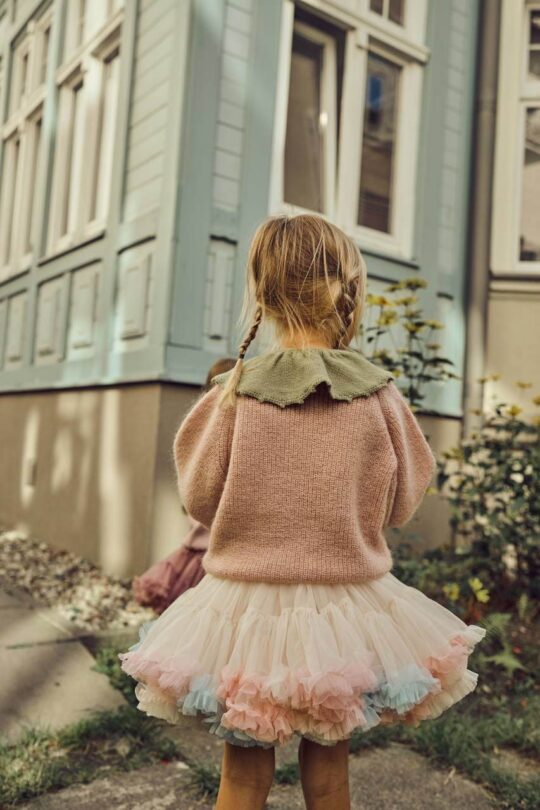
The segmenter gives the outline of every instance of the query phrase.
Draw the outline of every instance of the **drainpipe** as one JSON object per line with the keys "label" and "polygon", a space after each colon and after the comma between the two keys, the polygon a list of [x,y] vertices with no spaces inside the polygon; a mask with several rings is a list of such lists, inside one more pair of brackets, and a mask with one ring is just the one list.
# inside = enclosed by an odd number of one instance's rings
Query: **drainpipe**
{"label": "drainpipe", "polygon": [[469,241],[469,252],[466,307],[466,340],[464,382],[464,416],[462,428],[463,435],[468,435],[479,423],[479,417],[472,414],[471,410],[483,408],[483,385],[477,381],[485,372],[487,322],[490,270],[491,207],[492,195],[498,73],[499,34],[501,11],[501,0],[481,0],[478,34],[478,47],[479,53],[477,67],[474,118],[475,123],[471,180],[471,195]]}

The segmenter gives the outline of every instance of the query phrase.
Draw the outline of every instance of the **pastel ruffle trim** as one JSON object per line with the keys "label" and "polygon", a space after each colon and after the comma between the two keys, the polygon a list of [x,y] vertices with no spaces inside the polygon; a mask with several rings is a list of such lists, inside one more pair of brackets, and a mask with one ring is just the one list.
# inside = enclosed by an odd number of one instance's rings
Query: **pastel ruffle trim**
{"label": "pastel ruffle trim", "polygon": [[225,666],[217,676],[202,672],[195,662],[172,657],[158,663],[142,655],[138,648],[152,623],[141,628],[141,641],[120,657],[123,670],[139,682],[136,691],[140,710],[174,724],[183,715],[203,715],[212,733],[235,744],[247,746],[283,744],[296,734],[323,744],[332,744],[349,737],[356,728],[365,731],[381,723],[403,722],[411,725],[435,717],[474,690],[478,676],[467,669],[468,658],[475,646],[485,636],[485,629],[472,625],[451,638],[442,654],[429,657],[422,666],[410,664],[391,680],[383,679],[374,661],[352,661],[330,672],[319,673],[282,671],[273,673],[270,677]]}

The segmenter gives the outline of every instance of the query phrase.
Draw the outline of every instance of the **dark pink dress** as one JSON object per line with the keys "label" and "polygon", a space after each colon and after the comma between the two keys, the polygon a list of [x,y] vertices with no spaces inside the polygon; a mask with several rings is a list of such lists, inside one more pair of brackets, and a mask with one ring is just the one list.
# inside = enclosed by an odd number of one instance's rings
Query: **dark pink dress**
{"label": "dark pink dress", "polygon": [[200,523],[191,520],[192,527],[186,536],[181,546],[164,559],[159,561],[149,568],[143,575],[134,578],[133,589],[136,600],[142,605],[152,607],[157,613],[161,613],[186,590],[197,585],[206,573],[202,567],[202,558],[208,547],[208,530]]}

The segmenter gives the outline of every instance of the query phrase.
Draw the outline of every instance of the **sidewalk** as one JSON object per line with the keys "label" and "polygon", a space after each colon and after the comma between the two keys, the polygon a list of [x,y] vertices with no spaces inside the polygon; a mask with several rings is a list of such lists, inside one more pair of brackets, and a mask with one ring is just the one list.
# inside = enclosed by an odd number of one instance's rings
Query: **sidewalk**
{"label": "sidewalk", "polygon": [[[351,780],[351,807],[355,810],[492,810],[494,805],[484,790],[460,776],[435,769],[421,756],[400,745],[392,744],[388,748],[370,750],[358,756],[351,756],[350,764]],[[173,763],[168,765],[155,765],[135,772],[112,775],[87,785],[72,787],[21,806],[21,810],[61,810],[74,807],[81,810],[211,810],[213,803],[198,798],[191,785],[190,770],[184,763]],[[305,809],[300,784],[290,786],[273,786],[267,806],[269,810],[300,810]]]}
{"label": "sidewalk", "polygon": [[116,708],[124,702],[120,694],[111,687],[106,677],[92,670],[94,660],[86,648],[73,635],[66,623],[51,608],[38,609],[12,591],[0,588],[0,655],[2,663],[2,672],[0,680],[0,739],[15,741],[27,726],[57,729],[80,720],[90,711]]}

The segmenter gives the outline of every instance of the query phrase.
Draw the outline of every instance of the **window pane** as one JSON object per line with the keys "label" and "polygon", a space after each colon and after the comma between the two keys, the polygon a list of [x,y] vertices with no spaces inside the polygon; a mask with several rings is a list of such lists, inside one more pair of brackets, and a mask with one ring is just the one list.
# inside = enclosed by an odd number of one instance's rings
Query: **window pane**
{"label": "window pane", "polygon": [[32,239],[32,233],[35,220],[35,199],[33,191],[35,187],[42,130],[42,119],[40,117],[35,120],[33,133],[32,148],[30,180],[30,184],[28,198],[26,202],[27,210],[24,215],[25,229],[25,239],[24,252],[27,253],[33,250]]}
{"label": "window pane", "polygon": [[401,68],[388,60],[374,54],[369,54],[361,161],[361,172],[358,219],[360,225],[380,231],[390,232],[391,226],[392,202],[393,192],[392,188],[395,153],[397,100]]}
{"label": "window pane", "polygon": [[540,77],[540,49],[536,50],[531,50],[529,56],[529,79],[537,81]]}
{"label": "window pane", "polygon": [[323,59],[323,46],[312,42],[295,32],[293,39],[287,120],[284,173],[284,191],[285,201],[311,210],[323,212],[324,188],[323,182],[324,160],[324,144],[320,125],[321,111],[321,83]]}
{"label": "window pane", "polygon": [[64,206],[60,236],[74,231],[77,223],[78,204],[81,194],[80,180],[81,172],[81,145],[83,133],[83,109],[82,98],[83,84],[81,83],[73,89],[71,97],[70,133],[67,153],[65,157],[67,169],[66,184],[64,198]]}
{"label": "window pane", "polygon": [[531,12],[530,21],[530,44],[540,44],[540,10],[536,10]]}
{"label": "window pane", "polygon": [[538,191],[540,187],[540,108],[529,108],[526,113],[524,161],[523,167],[520,239],[520,261],[540,261],[540,195]]}
{"label": "window pane", "polygon": [[370,9],[374,12],[382,15],[383,13],[383,0],[370,0]]}
{"label": "window pane", "polygon": [[117,52],[104,66],[103,82],[101,102],[101,119],[97,150],[96,171],[96,185],[91,215],[91,219],[105,220],[107,214],[112,167],[112,163],[114,143],[114,127],[117,109],[117,96],[119,69],[119,53]]}
{"label": "window pane", "polygon": [[401,25],[403,24],[403,20],[405,0],[390,0],[389,5],[389,19],[394,22]]}
{"label": "window pane", "polygon": [[20,138],[16,136],[12,141],[6,143],[5,154],[4,185],[2,197],[2,205],[6,213],[4,229],[3,233],[4,241],[2,252],[2,264],[7,264],[10,262],[12,250],[12,242],[15,220],[15,211],[17,204],[17,189],[20,185]]}
{"label": "window pane", "polygon": [[42,36],[41,51],[40,81],[40,85],[44,83],[46,79],[47,66],[49,45],[50,41],[50,25],[44,31]]}

